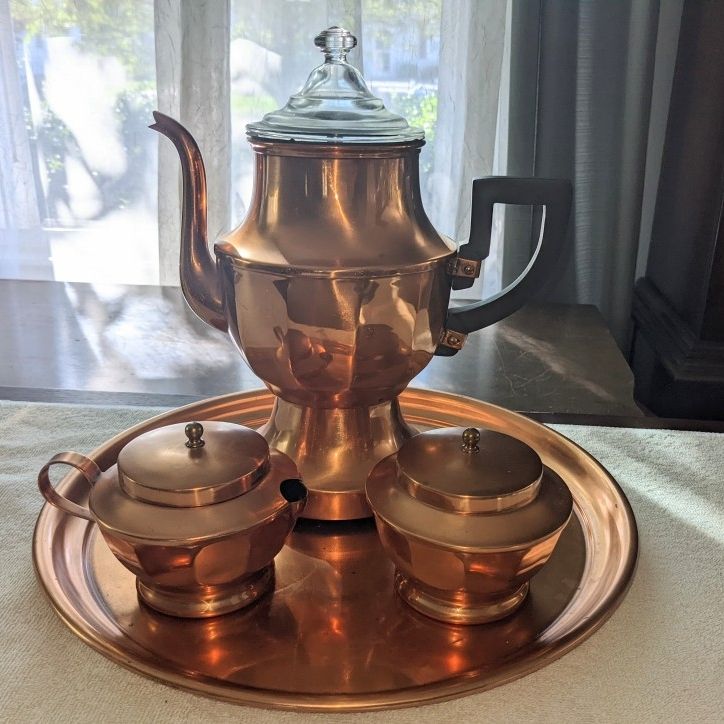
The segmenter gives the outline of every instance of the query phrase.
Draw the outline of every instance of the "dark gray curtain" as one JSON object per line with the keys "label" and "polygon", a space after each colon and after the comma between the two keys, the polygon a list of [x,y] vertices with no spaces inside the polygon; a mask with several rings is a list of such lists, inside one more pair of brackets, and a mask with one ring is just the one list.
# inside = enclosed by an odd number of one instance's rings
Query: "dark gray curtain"
{"label": "dark gray curtain", "polygon": [[[632,294],[637,257],[659,7],[658,0],[513,0],[511,24],[511,74],[507,174],[570,178],[574,185],[574,206],[570,228],[572,247],[559,280],[549,290],[546,299],[559,302],[593,304],[600,309],[622,350],[628,346]],[[538,219],[528,210],[518,209],[506,212],[503,267],[503,285],[516,278],[531,256]]]}

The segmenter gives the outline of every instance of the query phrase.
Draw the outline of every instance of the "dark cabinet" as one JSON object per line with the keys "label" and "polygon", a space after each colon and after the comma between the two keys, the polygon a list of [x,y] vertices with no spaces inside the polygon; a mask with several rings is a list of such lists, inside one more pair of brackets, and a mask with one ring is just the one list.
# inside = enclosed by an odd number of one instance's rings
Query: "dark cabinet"
{"label": "dark cabinet", "polygon": [[724,2],[686,0],[684,6],[659,187],[646,274],[636,285],[633,313],[635,326],[631,360],[636,380],[636,397],[656,413],[663,416],[724,420],[724,42]]}

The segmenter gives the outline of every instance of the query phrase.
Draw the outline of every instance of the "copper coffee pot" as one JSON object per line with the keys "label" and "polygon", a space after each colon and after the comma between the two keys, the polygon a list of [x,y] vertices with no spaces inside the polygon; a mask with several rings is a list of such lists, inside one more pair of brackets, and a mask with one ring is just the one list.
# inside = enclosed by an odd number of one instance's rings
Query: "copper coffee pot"
{"label": "copper coffee pot", "polygon": [[[474,180],[470,240],[460,247],[435,231],[425,213],[420,197],[418,160],[425,133],[389,111],[370,92],[358,71],[345,58],[357,41],[350,32],[333,26],[314,39],[326,60],[312,72],[304,88],[281,109],[246,127],[255,156],[255,180],[249,212],[240,226],[216,240],[213,259],[207,246],[205,173],[201,153],[190,133],[174,120],[156,111],[153,128],[171,139],[180,154],[183,176],[183,209],[180,270],[182,291],[189,305],[202,320],[230,334],[250,367],[277,397],[270,420],[260,431],[271,445],[294,458],[311,493],[304,517],[339,520],[371,516],[364,490],[366,477],[377,461],[393,453],[414,433],[401,416],[397,396],[435,355],[450,356],[461,349],[467,334],[504,318],[528,301],[551,276],[564,248],[571,197],[569,181],[499,177]],[[489,252],[492,212],[494,203],[545,205],[545,227],[530,264],[515,282],[490,300],[448,309],[450,289],[470,288]]]}

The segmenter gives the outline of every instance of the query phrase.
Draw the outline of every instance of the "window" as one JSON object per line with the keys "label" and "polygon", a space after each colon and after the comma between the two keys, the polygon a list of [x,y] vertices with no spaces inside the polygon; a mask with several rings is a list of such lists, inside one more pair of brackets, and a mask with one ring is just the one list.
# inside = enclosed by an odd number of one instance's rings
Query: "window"
{"label": "window", "polygon": [[[338,23],[355,29],[361,43],[349,59],[361,68],[371,90],[392,110],[425,130],[426,142],[420,157],[422,195],[428,214],[441,233],[464,239],[472,176],[492,171],[497,84],[504,26],[504,3],[472,4],[463,11],[445,0],[353,0],[349,2],[293,0],[230,0],[229,16],[217,16],[222,3],[137,0],[0,0],[0,8],[12,21],[0,23],[3,52],[0,63],[0,175],[4,181],[0,205],[0,277],[145,284],[176,283],[178,251],[177,156],[165,146],[158,161],[159,144],[169,143],[147,129],[154,107],[180,117],[200,140],[209,173],[210,235],[241,221],[251,198],[253,160],[244,127],[285,103],[322,59],[312,44],[321,28]],[[485,29],[485,84],[458,71],[471,60],[480,66],[479,37],[463,30],[472,26]],[[444,68],[440,56],[443,34],[449,39]],[[229,85],[219,71],[228,61]],[[209,77],[217,81],[215,88],[198,80]],[[183,117],[192,113],[195,127]]]}
{"label": "window", "polygon": [[[156,200],[156,140],[146,127],[156,99],[152,0],[130,0],[73,2],[69,0],[10,0],[14,58],[4,57],[2,71],[4,85],[12,91],[14,108],[5,109],[17,125],[1,153],[17,157],[14,184],[3,182],[8,198],[0,225],[2,240],[0,275],[25,278],[91,281],[154,283],[158,280]],[[25,189],[22,202],[16,196],[19,182]]]}
{"label": "window", "polygon": [[[323,62],[320,54],[316,59],[312,41],[320,29],[328,25],[325,3],[310,4],[304,0],[232,0],[230,64],[231,69],[232,167],[232,220],[242,219],[251,194],[253,160],[244,132],[246,124],[281,106],[303,85],[315,63]],[[349,60],[354,65],[362,65],[364,76],[372,92],[383,100],[388,107],[407,118],[410,123],[425,128],[427,142],[421,157],[423,174],[431,169],[437,108],[437,67],[442,0],[401,0],[393,4],[379,0],[364,0],[360,3],[362,59],[358,48],[350,53]],[[434,53],[428,53],[423,64],[419,61],[420,33],[437,39]]]}

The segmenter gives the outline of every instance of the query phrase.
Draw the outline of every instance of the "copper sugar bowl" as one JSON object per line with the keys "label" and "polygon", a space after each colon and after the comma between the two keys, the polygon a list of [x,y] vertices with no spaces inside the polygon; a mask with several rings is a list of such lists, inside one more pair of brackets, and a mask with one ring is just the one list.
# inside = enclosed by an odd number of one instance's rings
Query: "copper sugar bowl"
{"label": "copper sugar bowl", "polygon": [[505,434],[485,429],[444,428],[420,434],[405,442],[398,452],[379,462],[371,471],[366,490],[383,546],[396,566],[395,590],[415,610],[444,622],[456,624],[478,624],[498,620],[516,611],[527,597],[530,579],[549,559],[572,513],[572,495],[558,475],[544,466],[536,452],[520,440]]}
{"label": "copper sugar bowl", "polygon": [[[375,463],[394,452],[415,433],[402,419],[397,396],[435,355],[450,356],[460,350],[467,334],[505,317],[525,303],[548,280],[564,248],[571,197],[570,183],[562,180],[497,177],[473,181],[470,241],[460,247],[434,230],[420,200],[418,158],[425,136],[372,95],[360,74],[345,58],[357,42],[349,31],[332,26],[314,40],[324,55],[324,63],[312,71],[305,86],[282,108],[247,126],[248,139],[255,153],[254,189],[247,217],[236,229],[216,239],[213,258],[207,246],[205,170],[200,150],[189,132],[174,120],[156,111],[154,129],[170,138],[180,154],[183,183],[183,210],[180,269],[182,292],[196,315],[217,329],[228,331],[247,363],[277,397],[270,420],[260,431],[271,445],[294,459],[311,493],[304,517],[335,520],[369,517],[364,482]],[[530,264],[516,281],[492,299],[449,309],[450,290],[471,287],[489,250],[492,213],[494,203],[545,205],[545,227]]]}
{"label": "copper sugar bowl", "polygon": [[[103,473],[91,459],[73,451],[55,455],[39,472],[38,486],[48,502],[67,513],[96,523],[105,541],[121,563],[136,575],[139,597],[154,610],[181,617],[200,618],[222,614],[245,607],[270,590],[273,584],[273,559],[281,549],[305,504],[306,492],[292,460],[279,451],[271,451],[265,439],[255,431],[236,424],[212,421],[170,425],[147,432],[130,441],[119,453],[117,464]],[[91,486],[88,509],[64,497],[52,487],[48,469],[61,462],[79,470]]]}

